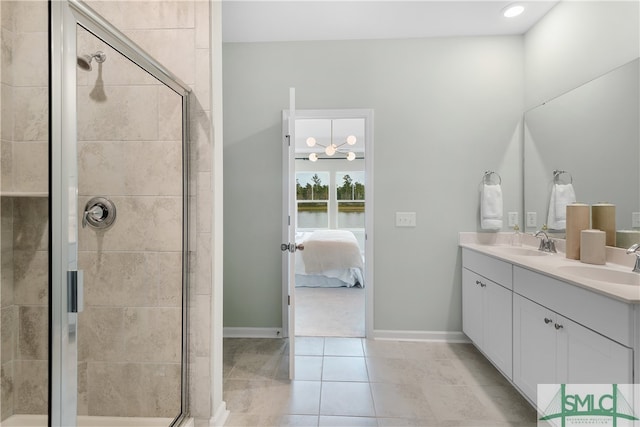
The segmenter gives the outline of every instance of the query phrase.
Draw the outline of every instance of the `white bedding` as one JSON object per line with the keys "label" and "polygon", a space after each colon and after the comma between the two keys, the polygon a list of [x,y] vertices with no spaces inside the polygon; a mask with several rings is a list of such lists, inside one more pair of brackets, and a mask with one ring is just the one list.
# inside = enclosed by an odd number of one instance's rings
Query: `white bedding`
{"label": "white bedding", "polygon": [[298,233],[296,237],[296,244],[304,244],[304,250],[296,252],[296,286],[331,287],[345,286],[349,287],[356,286],[364,286],[363,273],[363,262],[358,243],[352,232],[343,230],[317,230],[313,232]]}

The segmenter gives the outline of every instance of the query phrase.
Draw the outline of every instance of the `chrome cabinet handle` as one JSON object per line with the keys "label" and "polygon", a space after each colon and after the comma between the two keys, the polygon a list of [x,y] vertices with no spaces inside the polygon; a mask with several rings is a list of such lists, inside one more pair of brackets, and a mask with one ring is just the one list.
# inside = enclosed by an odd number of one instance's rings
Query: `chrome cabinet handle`
{"label": "chrome cabinet handle", "polygon": [[476,284],[481,286],[482,287],[487,287],[485,286],[487,285],[482,282],[478,280],[476,280],[475,284],[476,282]]}
{"label": "chrome cabinet handle", "polygon": [[549,318],[544,318],[545,325],[546,324],[548,324],[553,322],[553,320]]}
{"label": "chrome cabinet handle", "polygon": [[556,330],[562,329],[563,327],[563,325],[555,323],[557,324],[554,325]]}

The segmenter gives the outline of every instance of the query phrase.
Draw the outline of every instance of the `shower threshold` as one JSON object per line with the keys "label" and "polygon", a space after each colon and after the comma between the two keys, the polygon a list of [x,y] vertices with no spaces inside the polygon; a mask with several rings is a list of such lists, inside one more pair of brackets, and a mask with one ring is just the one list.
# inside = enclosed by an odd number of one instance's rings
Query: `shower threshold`
{"label": "shower threshold", "polygon": [[[81,416],[78,416],[78,427],[166,427],[170,425],[173,420],[172,418],[128,417]],[[0,427],[47,427],[47,416],[43,415],[13,415],[0,423]]]}

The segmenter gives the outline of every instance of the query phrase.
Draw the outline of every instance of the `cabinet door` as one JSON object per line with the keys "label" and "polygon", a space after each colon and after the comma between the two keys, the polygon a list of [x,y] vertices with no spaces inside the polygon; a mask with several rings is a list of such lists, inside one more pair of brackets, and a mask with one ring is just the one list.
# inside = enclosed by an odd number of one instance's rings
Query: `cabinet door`
{"label": "cabinet door", "polygon": [[558,373],[557,383],[586,384],[633,384],[632,371],[632,350],[559,315],[557,321]]}
{"label": "cabinet door", "polygon": [[513,329],[513,381],[532,402],[537,402],[537,384],[556,384],[556,346],[555,313],[521,296],[514,294],[513,301]]}
{"label": "cabinet door", "polygon": [[462,270],[462,303],[463,325],[463,331],[477,346],[481,347],[483,343],[483,289],[480,284],[482,278],[486,282],[482,277],[464,268]]}
{"label": "cabinet door", "polygon": [[513,325],[512,310],[512,304],[513,292],[492,282],[488,282],[484,290],[484,335],[483,350],[496,366],[510,379],[512,379],[512,357],[513,353],[512,338],[512,329]]}

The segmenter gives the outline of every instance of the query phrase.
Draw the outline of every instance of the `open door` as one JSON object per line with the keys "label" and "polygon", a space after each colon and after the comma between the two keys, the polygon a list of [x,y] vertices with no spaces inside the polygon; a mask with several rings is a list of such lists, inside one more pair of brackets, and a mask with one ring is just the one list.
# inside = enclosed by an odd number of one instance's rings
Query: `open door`
{"label": "open door", "polygon": [[285,336],[289,338],[289,379],[295,379],[295,252],[297,248],[295,241],[296,218],[295,213],[295,88],[290,88],[289,110],[283,112],[283,209],[282,242],[281,249],[283,253],[282,262],[283,292],[283,328]]}

